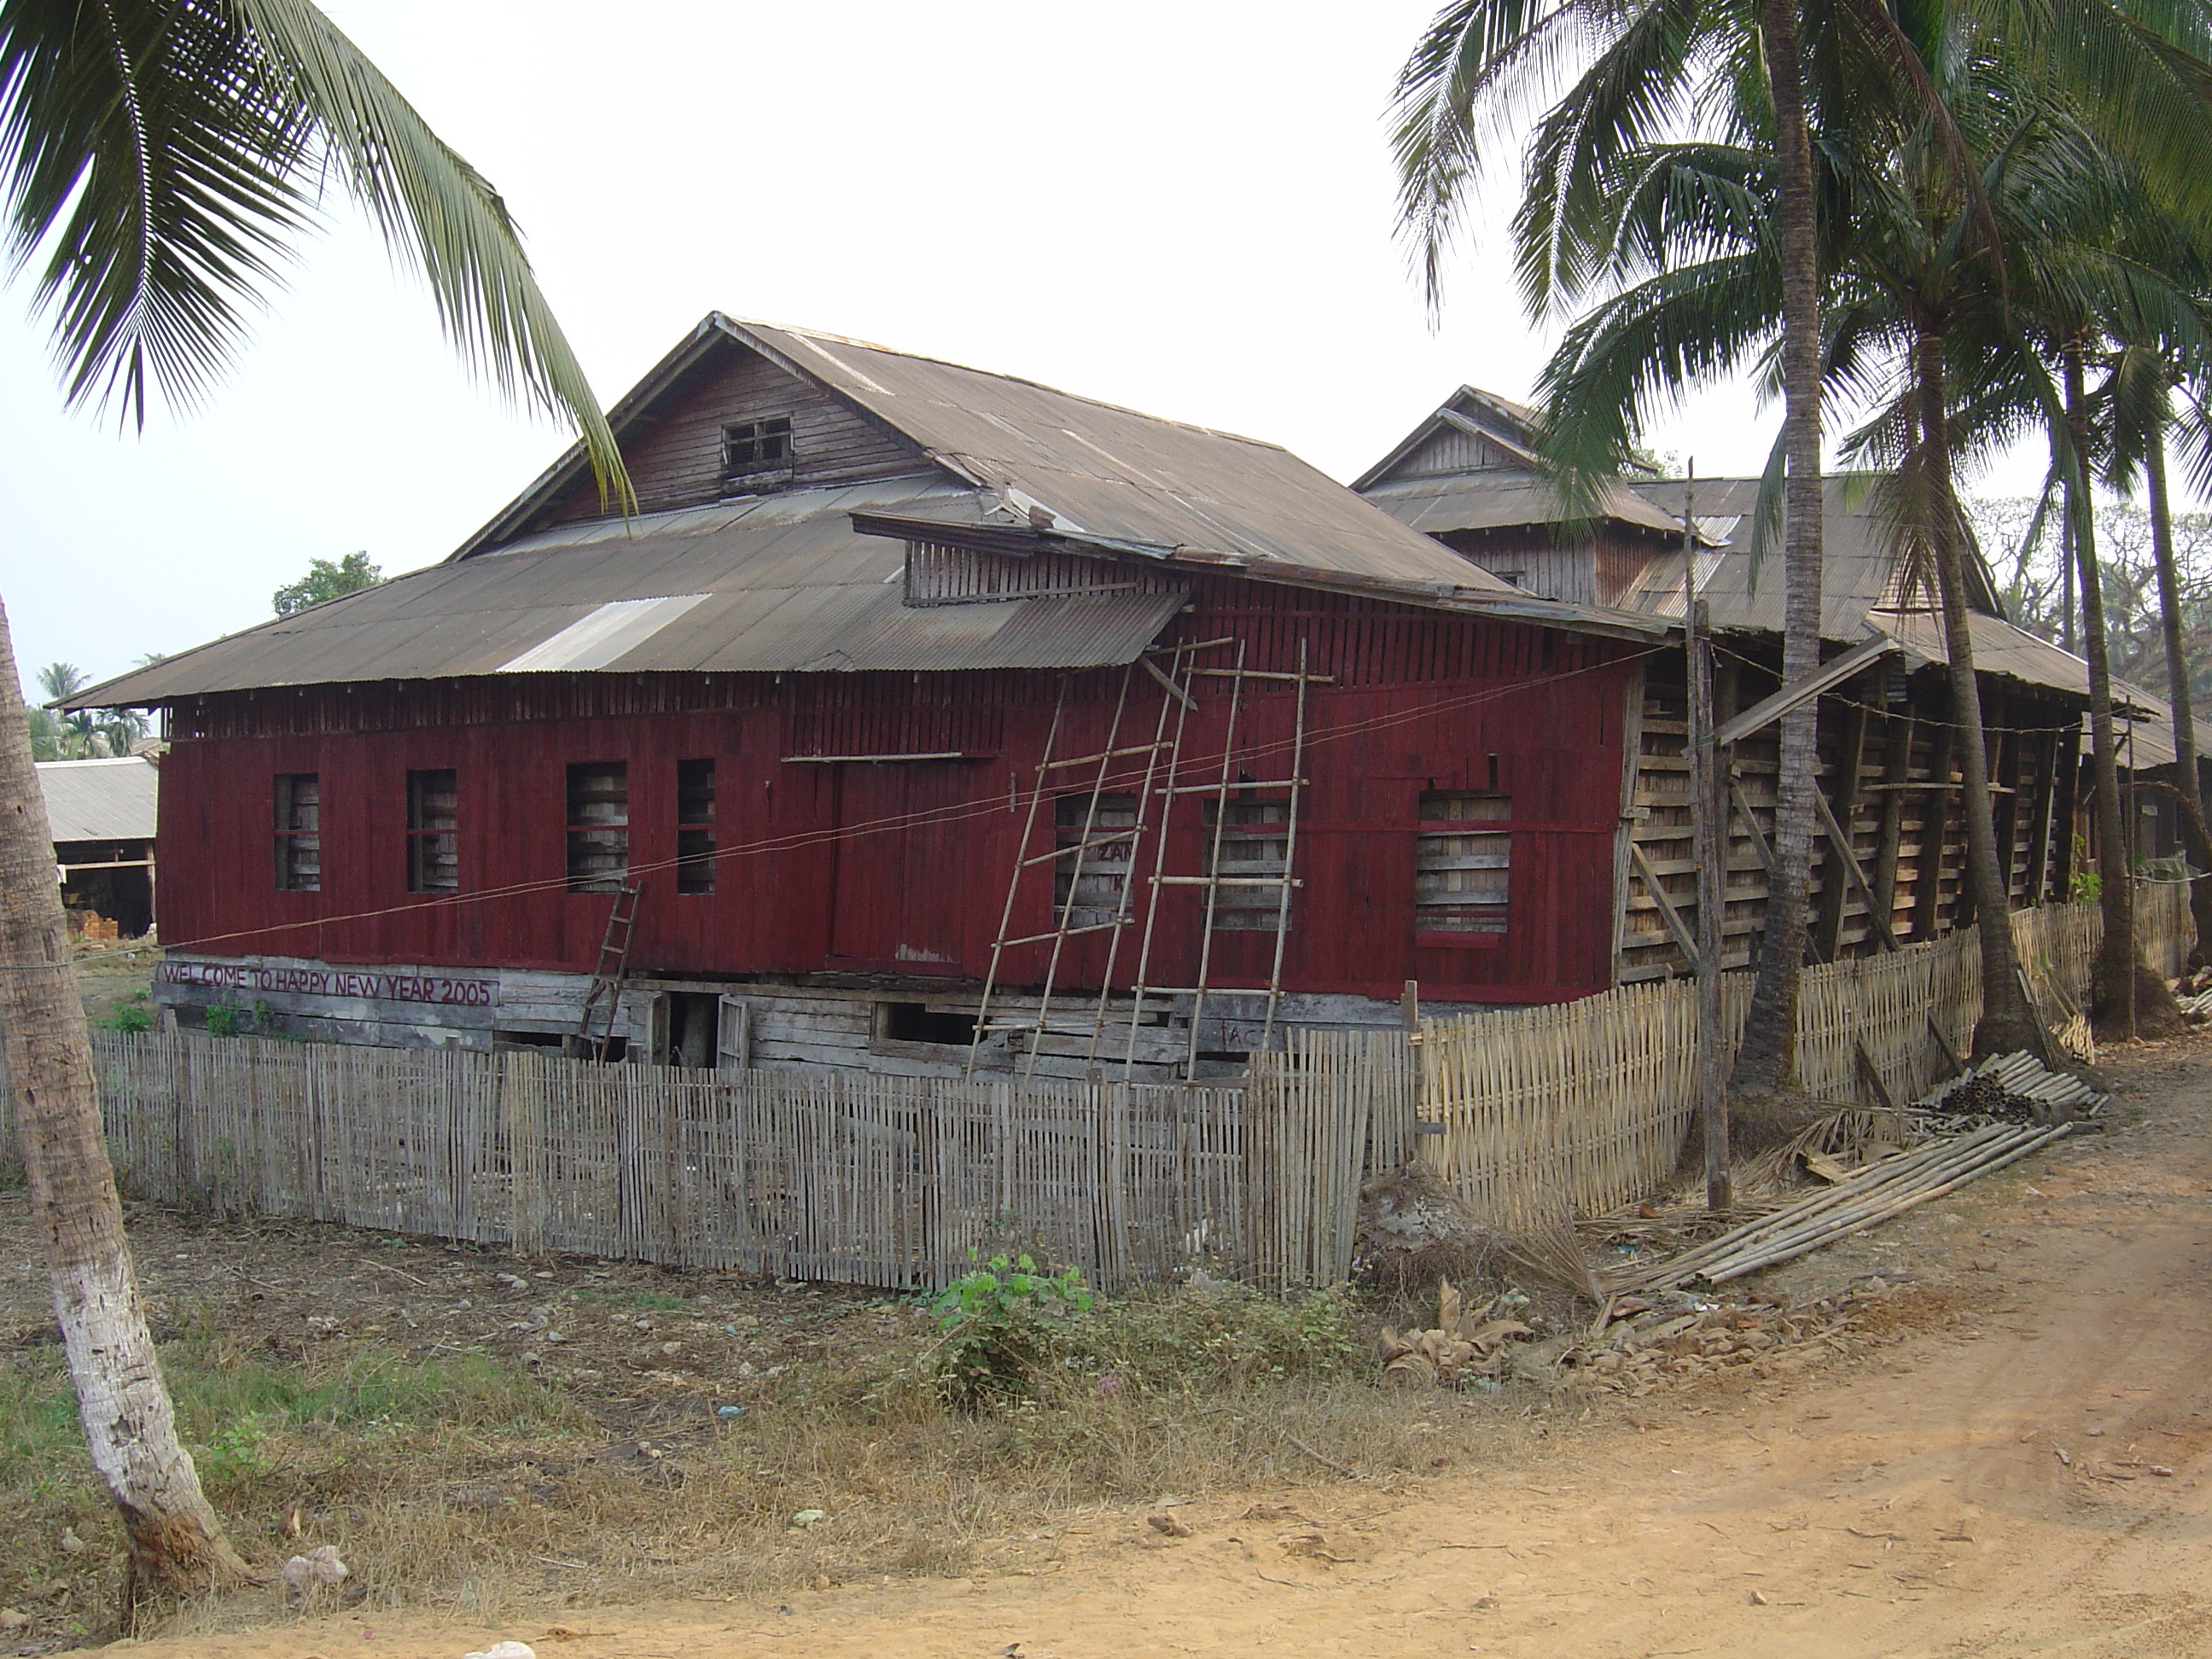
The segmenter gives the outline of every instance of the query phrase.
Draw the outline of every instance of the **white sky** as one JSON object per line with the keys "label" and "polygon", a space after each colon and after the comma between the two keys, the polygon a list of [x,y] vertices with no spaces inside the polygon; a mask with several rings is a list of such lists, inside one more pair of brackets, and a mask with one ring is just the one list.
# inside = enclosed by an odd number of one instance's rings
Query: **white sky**
{"label": "white sky", "polygon": [[[1505,261],[1503,190],[1484,204],[1499,229],[1461,258],[1434,331],[1392,234],[1392,180],[1382,114],[1394,74],[1434,0],[1369,0],[1363,5],[1136,0],[1103,9],[1026,0],[781,6],[651,0],[615,8],[564,0],[325,0],[329,9],[453,144],[500,187],[525,229],[541,277],[604,402],[611,402],[709,309],[803,325],[1027,377],[1151,412],[1277,441],[1339,478],[1353,477],[1462,381],[1525,396],[1555,336],[1525,320]],[[564,446],[561,429],[501,404],[458,368],[419,289],[394,275],[372,233],[343,218],[307,253],[230,378],[198,413],[156,415],[142,438],[64,410],[23,282],[0,302],[0,445],[13,511],[0,539],[0,576],[24,673],[60,658],[104,678],[149,651],[173,652],[267,617],[270,592],[319,558],[364,549],[390,574],[436,561],[516,493]],[[1708,475],[1757,469],[1779,418],[1739,388],[1707,396],[1652,438]],[[2032,455],[1980,483],[2002,493],[2033,487]]]}

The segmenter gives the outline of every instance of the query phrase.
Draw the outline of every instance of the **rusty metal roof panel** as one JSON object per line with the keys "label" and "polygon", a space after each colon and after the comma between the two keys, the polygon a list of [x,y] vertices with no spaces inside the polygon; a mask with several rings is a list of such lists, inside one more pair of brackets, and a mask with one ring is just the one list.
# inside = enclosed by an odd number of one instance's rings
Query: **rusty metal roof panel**
{"label": "rusty metal roof panel", "polygon": [[720,319],[738,340],[770,350],[923,446],[934,459],[1013,504],[1042,509],[1056,533],[1211,556],[1400,581],[1446,581],[1475,588],[1506,586],[1451,555],[1276,445],[1134,412],[1020,380],[805,331]]}
{"label": "rusty metal roof panel", "polygon": [[[904,488],[793,492],[769,512],[686,512],[552,531],[491,554],[419,571],[203,647],[88,690],[80,707],[137,703],[252,687],[532,672],[784,672],[1097,666],[1131,660],[1155,636],[1183,599],[1181,592],[1118,593],[911,609],[903,605],[904,545],[854,531],[848,513],[858,501],[952,510],[940,485],[939,500]],[[816,496],[809,514],[798,495]]]}
{"label": "rusty metal roof panel", "polygon": [[143,756],[38,763],[36,769],[55,842],[152,839],[155,836],[159,769],[153,761]]}

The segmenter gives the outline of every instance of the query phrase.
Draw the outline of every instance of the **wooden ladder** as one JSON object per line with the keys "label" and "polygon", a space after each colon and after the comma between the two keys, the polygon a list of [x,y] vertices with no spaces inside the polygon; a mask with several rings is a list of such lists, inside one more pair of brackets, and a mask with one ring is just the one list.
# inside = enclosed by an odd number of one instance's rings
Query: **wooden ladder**
{"label": "wooden ladder", "polygon": [[[1085,1064],[1096,1066],[1108,1027],[1119,1022],[1110,1011],[1111,989],[1124,933],[1136,923],[1133,908],[1140,867],[1149,853],[1157,871],[1158,836],[1167,817],[1164,803],[1154,808],[1175,778],[1185,726],[1194,704],[1192,657],[1229,641],[1211,641],[1156,648],[1125,668],[1103,745],[1097,754],[1057,757],[1070,677],[1065,677],[1030,793],[1019,846],[985,981],[967,1068],[972,1078],[989,1036],[1003,1032],[1021,1047],[1018,1074],[1032,1077],[1045,1038],[1063,1037],[1084,1041]],[[1006,951],[1050,944],[1036,1012],[993,1015]],[[1101,933],[1109,935],[1097,994],[1085,1005],[1069,1000],[1055,1011],[1066,945],[1076,936]],[[1048,864],[1068,876],[1068,901],[1054,908],[1050,929],[1014,936],[1018,902],[1030,868]],[[1164,690],[1150,741],[1123,742],[1133,676],[1139,667]],[[1103,921],[1074,922],[1085,876],[1094,872],[1120,877],[1112,911]],[[1086,800],[1081,830],[1072,845],[1060,846],[1057,805],[1061,791]],[[1134,822],[1124,827],[1101,823],[1102,799],[1118,792],[1133,795]],[[1062,784],[1055,775],[1070,771],[1079,775]]]}
{"label": "wooden ladder", "polygon": [[604,1060],[611,1044],[622,989],[626,978],[635,921],[641,889],[637,884],[617,885],[580,1018],[574,1051],[582,1058]]}
{"label": "wooden ladder", "polygon": [[[1170,785],[1162,790],[1162,845],[1174,801],[1184,795],[1211,795],[1215,808],[1204,873],[1173,875],[1158,868],[1152,876],[1130,1016],[1129,1042],[1122,1063],[1125,1079],[1133,1073],[1137,1032],[1147,999],[1190,998],[1189,1018],[1183,1068],[1185,1081],[1196,1080],[1201,1026],[1208,998],[1258,999],[1263,1010],[1260,1048],[1271,1047],[1279,1008],[1292,890],[1303,884],[1295,873],[1300,806],[1310,781],[1304,775],[1308,731],[1308,688],[1331,678],[1308,672],[1308,642],[1301,639],[1296,673],[1247,669],[1244,642],[1239,641],[1235,667],[1197,671],[1232,681],[1219,775],[1212,783]],[[1212,984],[1214,945],[1221,928],[1219,893],[1229,887],[1275,889],[1277,901],[1269,973],[1264,985],[1240,987]],[[1249,781],[1234,779],[1238,728],[1246,681],[1291,681],[1297,685],[1294,733],[1286,777]],[[1288,796],[1283,828],[1284,855],[1280,878],[1222,874],[1231,793],[1255,789],[1281,790]],[[1185,986],[1149,983],[1148,977],[1161,894],[1167,888],[1192,888],[1204,893],[1196,982]]]}

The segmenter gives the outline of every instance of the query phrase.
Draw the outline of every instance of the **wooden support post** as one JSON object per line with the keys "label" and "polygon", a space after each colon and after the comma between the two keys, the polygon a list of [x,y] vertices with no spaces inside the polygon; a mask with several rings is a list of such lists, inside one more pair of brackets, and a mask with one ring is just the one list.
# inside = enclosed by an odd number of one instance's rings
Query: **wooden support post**
{"label": "wooden support post", "polygon": [[1404,981],[1401,1001],[1401,1029],[1410,1036],[1418,1035],[1419,1025],[1419,988],[1418,979],[1408,979]]}
{"label": "wooden support post", "polygon": [[1950,719],[1950,698],[1945,696],[1946,716],[1936,730],[1927,793],[1923,795],[1918,854],[1915,867],[1911,937],[1917,939],[1933,939],[1942,930],[1942,889],[1952,800],[1951,778],[1958,735],[1955,722]]}
{"label": "wooden support post", "polygon": [[1844,709],[1844,729],[1828,789],[1821,792],[1824,816],[1830,827],[1830,855],[1823,860],[1819,914],[1815,926],[1820,954],[1830,962],[1840,956],[1850,889],[1844,876],[1856,862],[1849,828],[1855,823],[1868,720],[1864,701],[1855,701]]}
{"label": "wooden support post", "polygon": [[1815,800],[1826,836],[1839,866],[1839,873],[1868,897],[1870,926],[1887,950],[1894,951],[1899,948],[1887,918],[1873,908],[1873,888],[1835,815],[1824,797],[1816,791]]}
{"label": "wooden support post", "polygon": [[1984,691],[1984,726],[2000,728],[1990,732],[1992,781],[2000,787],[1994,805],[1996,848],[2008,907],[2022,902],[2017,893],[2016,876],[2020,854],[2021,737],[2017,732],[2008,729],[2014,704],[2000,691],[1993,696]]}
{"label": "wooden support post", "polygon": [[2057,734],[2057,756],[2054,768],[2053,836],[2057,843],[2051,878],[2054,898],[2063,902],[2071,894],[2075,872],[2075,838],[2081,808],[2081,731],[2078,725]]}
{"label": "wooden support post", "polygon": [[1725,1212],[1732,1204],[1728,1099],[1723,1071],[1720,987],[1729,857],[1729,810],[1715,735],[1713,666],[1707,629],[1707,605],[1695,592],[1694,465],[1686,483],[1684,524],[1685,665],[1688,694],[1686,748],[1691,764],[1692,846],[1697,873],[1698,1075],[1707,1207]]}
{"label": "wooden support post", "polygon": [[1887,726],[1881,814],[1874,875],[1876,909],[1895,929],[1896,884],[1915,721],[1910,713],[1884,716]]}
{"label": "wooden support post", "polygon": [[2043,903],[2051,894],[2051,860],[2053,809],[2057,798],[2056,776],[2061,752],[2059,733],[2052,729],[2039,732],[2035,750],[2038,774],[2031,811],[2026,902],[2032,906]]}
{"label": "wooden support post", "polygon": [[1682,951],[1693,972],[1698,965],[1698,956],[1695,937],[1666,892],[1656,872],[1640,845],[1632,843],[1631,854],[1634,868],[1659,909],[1668,931]]}

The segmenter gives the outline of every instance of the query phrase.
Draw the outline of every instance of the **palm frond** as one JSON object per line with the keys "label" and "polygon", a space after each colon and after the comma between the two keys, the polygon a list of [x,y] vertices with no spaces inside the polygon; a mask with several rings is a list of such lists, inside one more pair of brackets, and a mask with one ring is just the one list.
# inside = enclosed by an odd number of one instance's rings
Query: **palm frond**
{"label": "palm frond", "polygon": [[603,494],[628,511],[635,501],[603,412],[539,289],[510,216],[487,181],[442,142],[358,49],[308,0],[0,0],[0,184],[7,190],[8,243],[18,268],[46,250],[34,301],[51,315],[70,402],[115,408],[142,424],[152,391],[190,405],[222,370],[313,215],[308,191],[326,157],[372,216],[397,255],[426,279],[447,333],[472,369],[577,427]]}

